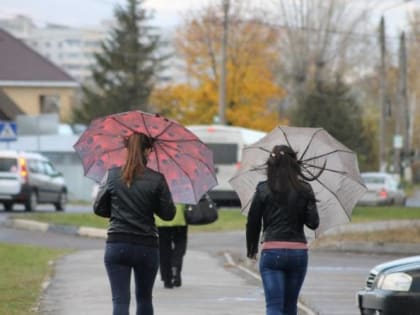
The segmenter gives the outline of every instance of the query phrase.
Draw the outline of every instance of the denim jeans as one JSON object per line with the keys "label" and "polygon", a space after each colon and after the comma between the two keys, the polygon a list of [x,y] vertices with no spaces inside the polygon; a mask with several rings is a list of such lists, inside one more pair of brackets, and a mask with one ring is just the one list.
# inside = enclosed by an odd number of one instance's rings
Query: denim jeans
{"label": "denim jeans", "polygon": [[264,289],[266,304],[266,315],[297,315],[297,302],[300,290],[304,280],[306,273],[308,261],[308,254],[306,249],[266,249],[262,251],[259,266]]}
{"label": "denim jeans", "polygon": [[137,304],[137,315],[153,315],[152,294],[152,290],[158,269],[159,261],[159,255],[158,248],[149,247],[136,244],[124,243],[107,243],[106,246],[104,260],[111,287],[113,306],[113,315],[129,315],[131,273],[134,269],[135,293]]}

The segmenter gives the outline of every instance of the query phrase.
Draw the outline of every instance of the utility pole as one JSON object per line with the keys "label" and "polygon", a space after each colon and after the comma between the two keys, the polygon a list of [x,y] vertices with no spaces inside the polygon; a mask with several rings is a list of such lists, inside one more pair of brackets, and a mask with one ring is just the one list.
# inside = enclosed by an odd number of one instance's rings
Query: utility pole
{"label": "utility pole", "polygon": [[230,0],[223,0],[222,7],[223,5],[223,32],[222,36],[221,59],[221,64],[219,90],[219,123],[223,125],[226,123],[225,115],[226,103],[226,79],[227,73],[226,64],[227,54],[228,36],[229,14]]}
{"label": "utility pole", "polygon": [[406,47],[405,34],[406,33],[402,32],[400,37],[399,58],[399,89],[398,93],[400,117],[400,123],[403,130],[401,130],[403,138],[403,154],[404,158],[408,158],[410,150],[410,145],[409,132],[410,126],[409,109],[407,87],[407,54]]}
{"label": "utility pole", "polygon": [[379,171],[385,171],[386,165],[386,158],[385,135],[386,130],[385,125],[387,105],[387,84],[386,73],[387,75],[386,66],[386,55],[385,32],[385,20],[382,15],[380,22],[379,36],[380,48],[380,65],[379,69],[380,91],[380,111],[379,134]]}

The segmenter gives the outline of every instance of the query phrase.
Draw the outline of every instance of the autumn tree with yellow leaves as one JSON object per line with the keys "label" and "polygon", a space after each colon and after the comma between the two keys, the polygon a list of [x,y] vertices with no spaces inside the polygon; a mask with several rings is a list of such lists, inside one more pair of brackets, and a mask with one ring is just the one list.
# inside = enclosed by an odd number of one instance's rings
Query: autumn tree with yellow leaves
{"label": "autumn tree with yellow leaves", "polygon": [[[278,68],[279,52],[278,48],[279,32],[266,23],[248,7],[242,5],[238,2],[231,9],[229,16],[227,59],[227,97],[226,120],[228,124],[263,130],[270,130],[280,123],[287,123],[279,112],[279,105],[285,94],[284,90],[277,84],[274,73]],[[178,82],[156,89],[152,97],[152,101],[157,110],[186,124],[204,124],[213,123],[214,117],[217,116],[219,103],[218,97],[220,74],[220,61],[222,37],[222,10],[220,6],[213,6],[209,5],[199,12],[192,13],[184,19],[183,23],[177,30],[174,42],[177,58],[181,61],[184,79],[177,78]]]}

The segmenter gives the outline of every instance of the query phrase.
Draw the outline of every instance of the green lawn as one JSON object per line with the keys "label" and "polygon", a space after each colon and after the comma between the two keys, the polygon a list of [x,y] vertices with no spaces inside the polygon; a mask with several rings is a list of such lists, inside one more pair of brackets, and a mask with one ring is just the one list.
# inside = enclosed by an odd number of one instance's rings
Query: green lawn
{"label": "green lawn", "polygon": [[[34,213],[16,214],[12,217],[23,219],[36,220],[49,223],[62,225],[85,226],[100,228],[106,228],[108,224],[108,220],[97,216],[92,213],[68,213],[57,212],[53,213]],[[226,209],[221,209],[219,212],[219,220],[212,224],[200,226],[191,226],[190,231],[194,232],[197,231],[223,231],[243,229],[246,221],[246,217],[240,213],[239,209],[230,210]]]}
{"label": "green lawn", "polygon": [[56,250],[40,247],[36,247],[21,245],[12,245],[0,243],[0,268],[1,272],[0,289],[0,314],[15,315],[24,315],[34,313],[33,309],[36,305],[42,292],[41,285],[53,268],[48,262],[58,258],[68,252],[63,250]]}
{"label": "green lawn", "polygon": [[354,223],[362,222],[375,221],[398,220],[415,220],[420,219],[420,208],[394,207],[388,206],[390,207],[359,207],[355,208],[352,214],[352,218],[351,222],[356,222]]}
{"label": "green lawn", "polygon": [[[57,224],[80,226],[87,226],[99,228],[106,228],[108,223],[107,219],[101,218],[96,216],[92,213],[61,213],[35,213],[15,214],[14,217],[28,219]],[[391,220],[414,219],[420,219],[420,208],[390,207],[356,207],[353,213],[351,222],[357,223],[361,222]],[[239,209],[229,209],[223,208],[219,210],[219,220],[213,224],[201,226],[191,226],[191,231],[223,231],[244,229],[247,217],[240,213]]]}

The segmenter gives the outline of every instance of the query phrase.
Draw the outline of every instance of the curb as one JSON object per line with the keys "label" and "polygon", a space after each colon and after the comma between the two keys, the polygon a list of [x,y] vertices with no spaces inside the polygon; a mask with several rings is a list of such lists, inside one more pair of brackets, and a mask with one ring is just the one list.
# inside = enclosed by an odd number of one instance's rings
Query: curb
{"label": "curb", "polygon": [[20,219],[8,219],[5,223],[5,225],[13,227],[32,231],[61,233],[79,236],[85,237],[100,238],[106,239],[107,234],[105,229],[86,227],[82,226],[78,227],[66,225],[52,224],[45,223],[32,220]]}
{"label": "curb", "polygon": [[378,242],[344,242],[339,241],[329,244],[322,244],[311,247],[310,246],[310,250],[342,251],[348,252],[361,253],[384,254],[418,255],[420,252],[420,244],[404,243],[394,243],[386,242],[388,243]]}

